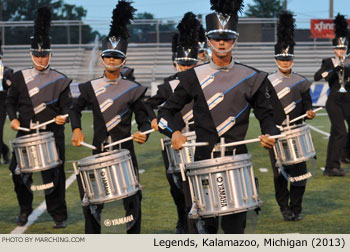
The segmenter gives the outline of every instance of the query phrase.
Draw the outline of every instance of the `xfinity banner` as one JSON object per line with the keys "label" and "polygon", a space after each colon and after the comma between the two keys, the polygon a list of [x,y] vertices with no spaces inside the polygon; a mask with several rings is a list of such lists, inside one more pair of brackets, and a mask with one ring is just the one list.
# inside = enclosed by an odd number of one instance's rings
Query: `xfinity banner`
{"label": "xfinity banner", "polygon": [[[331,19],[311,19],[310,22],[310,30],[311,38],[328,38],[333,39],[335,35],[334,34],[334,27],[333,20]],[[348,20],[348,23],[350,23],[350,20]]]}
{"label": "xfinity banner", "polygon": [[310,91],[313,104],[313,106],[325,106],[329,92],[329,88],[328,83],[322,82],[314,82],[311,86]]}

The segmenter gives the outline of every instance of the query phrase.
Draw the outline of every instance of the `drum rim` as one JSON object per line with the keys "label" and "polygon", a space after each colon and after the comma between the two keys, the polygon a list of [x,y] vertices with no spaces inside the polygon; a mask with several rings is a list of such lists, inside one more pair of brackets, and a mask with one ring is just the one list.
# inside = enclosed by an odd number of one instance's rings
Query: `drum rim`
{"label": "drum rim", "polygon": [[[253,204],[253,203],[248,206],[236,208],[234,208],[238,210],[236,211],[232,211],[232,209],[228,209],[215,211],[206,212],[198,208],[198,215],[203,217],[204,218],[208,218],[218,216],[222,216],[226,215],[239,213],[246,212],[250,211],[262,206],[263,205],[263,201],[259,199],[258,200],[258,201]],[[207,214],[202,214],[204,213],[209,213]]]}
{"label": "drum rim", "polygon": [[53,164],[43,167],[32,168],[30,169],[22,168],[18,166],[20,169],[21,173],[32,173],[44,171],[52,169],[57,167],[61,164],[63,163],[59,160],[56,163],[56,160]]}
{"label": "drum rim", "polygon": [[249,159],[251,160],[251,155],[248,153],[242,153],[244,154],[239,154],[232,156],[227,156],[210,159],[207,159],[193,162],[186,165],[186,170],[193,170],[202,168],[203,170],[203,166],[212,166],[219,165],[225,163],[230,163],[233,161],[238,162],[236,161],[241,161]]}
{"label": "drum rim", "polygon": [[301,125],[297,125],[296,128],[287,130],[288,131],[283,131],[280,133],[287,135],[284,137],[278,138],[278,140],[282,140],[287,139],[291,137],[290,135],[292,135],[300,133],[304,131],[306,131],[310,132],[310,129],[308,125],[306,124],[299,124]]}
{"label": "drum rim", "polygon": [[[78,161],[78,165],[81,170],[82,166],[88,166],[95,165],[100,163],[107,162],[114,159],[119,159],[128,156],[130,156],[130,151],[126,149],[118,149],[120,150],[116,150],[99,153],[94,155],[83,158]],[[100,158],[105,158],[106,156],[110,156],[107,160],[101,161],[97,160]]]}
{"label": "drum rim", "polygon": [[111,202],[123,199],[134,195],[139,191],[142,189],[142,188],[139,182],[135,187],[137,187],[132,192],[128,192],[123,194],[111,197],[105,198],[107,197],[101,198],[98,200],[91,200],[89,195],[88,194],[89,202],[92,204],[99,204]]}
{"label": "drum rim", "polygon": [[36,141],[37,141],[45,140],[54,140],[53,135],[54,135],[53,132],[51,132],[45,131],[47,132],[42,132],[30,134],[21,136],[16,138],[12,141],[12,145],[17,145],[15,146],[22,145],[28,143],[33,143],[34,145]]}
{"label": "drum rim", "polygon": [[[195,140],[196,138],[196,133],[195,131],[191,131],[189,132],[183,133],[181,134],[187,137],[187,138],[190,137],[194,137]],[[167,137],[163,138],[163,141],[171,142],[171,138]],[[192,138],[191,140],[193,140]]]}

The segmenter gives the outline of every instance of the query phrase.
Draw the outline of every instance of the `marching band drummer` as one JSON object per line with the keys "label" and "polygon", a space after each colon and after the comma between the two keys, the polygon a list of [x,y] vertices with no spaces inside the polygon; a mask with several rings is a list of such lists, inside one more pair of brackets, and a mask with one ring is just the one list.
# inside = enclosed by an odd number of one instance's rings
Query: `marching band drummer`
{"label": "marching band drummer", "polygon": [[[175,114],[179,112],[188,103],[193,101],[194,126],[198,142],[208,142],[209,146],[197,147],[195,154],[195,161],[210,159],[214,145],[220,142],[220,137],[224,138],[226,143],[244,140],[248,128],[250,111],[253,107],[255,115],[260,123],[261,129],[264,135],[260,137],[260,142],[263,147],[272,148],[275,140],[269,138],[269,134],[278,134],[279,132],[275,125],[270,100],[270,96],[276,96],[269,82],[266,74],[250,67],[234,62],[232,58],[232,51],[239,34],[237,33],[238,13],[244,5],[241,0],[234,0],[219,1],[211,0],[212,8],[217,13],[212,13],[206,16],[206,33],[209,45],[212,51],[212,57],[210,63],[201,65],[186,71],[178,73],[180,83],[166,103],[159,111],[158,126],[161,132],[172,138],[173,149],[181,149],[187,138],[181,134],[181,130],[173,119]],[[225,233],[244,233],[246,221],[247,212],[222,216],[221,226]],[[205,233],[218,233],[218,218],[204,218]],[[247,153],[246,146],[236,146],[236,154]],[[225,155],[232,155],[234,147],[225,150]],[[214,153],[214,157],[217,157],[219,153]]]}
{"label": "marching band drummer", "polygon": [[321,68],[315,73],[314,80],[317,81],[324,79],[328,82],[330,90],[326,104],[326,108],[331,122],[331,130],[327,150],[327,157],[325,169],[322,175],[329,176],[345,176],[346,172],[340,166],[340,160],[345,143],[346,145],[347,132],[344,120],[347,121],[348,126],[350,126],[350,111],[348,107],[350,103],[350,69],[349,60],[345,58],[348,41],[348,25],[347,21],[343,15],[338,14],[334,20],[335,28],[335,38],[333,42],[335,57],[324,59],[322,62]]}
{"label": "marching band drummer", "polygon": [[[172,44],[173,60],[177,73],[195,67],[197,63],[198,46],[198,42],[200,27],[203,27],[192,12],[188,12],[184,16],[178,26],[179,33],[174,34]],[[153,110],[164,103],[173,94],[173,90],[180,84],[176,74],[165,79],[163,84],[159,85],[156,94],[145,101],[145,104],[149,112],[152,128],[158,131],[157,118]],[[175,232],[178,234],[187,233],[187,216],[185,208],[185,200],[183,191],[175,184],[172,174],[168,173],[166,170],[166,174],[170,187],[170,192],[177,208],[178,219]],[[184,129],[185,123],[183,117],[192,107],[188,106],[176,115],[176,120],[180,128]],[[166,151],[161,151],[166,169],[168,168],[169,162]],[[203,37],[204,35],[204,29],[203,31]]]}
{"label": "marching band drummer", "polygon": [[7,92],[9,88],[10,81],[9,80],[9,75],[13,73],[13,69],[10,68],[3,65],[3,52],[1,46],[2,48],[2,42],[0,39],[0,156],[2,155],[3,160],[2,164],[8,164],[10,160],[10,152],[8,147],[3,141],[3,134],[4,126],[6,118],[6,110],[5,103]]}
{"label": "marching band drummer", "polygon": [[[17,72],[10,76],[11,85],[6,100],[6,109],[11,122],[11,128],[18,132],[16,138],[27,134],[22,131],[18,131],[18,127],[30,128],[30,121],[42,123],[55,118],[55,123],[46,126],[46,131],[53,132],[60,160],[62,164],[58,166],[58,182],[53,192],[45,196],[48,211],[54,221],[54,228],[62,228],[66,227],[65,221],[67,218],[67,210],[65,198],[65,175],[64,170],[65,150],[64,125],[67,119],[61,115],[68,114],[71,103],[71,99],[69,85],[72,81],[61,73],[50,67],[50,61],[52,56],[50,47],[51,41],[49,34],[51,19],[51,11],[49,7],[42,7],[38,9],[34,27],[34,35],[31,39],[31,55],[33,63],[33,68],[24,69]],[[24,184],[20,176],[15,173],[17,163],[15,155],[13,154],[9,169],[11,170],[16,193],[20,208],[20,212],[16,219],[17,225],[22,226],[26,224],[32,211],[33,194],[27,188]],[[20,113],[18,118],[16,112]]]}
{"label": "marching band drummer", "polygon": [[[275,60],[278,67],[278,71],[269,75],[268,78],[275,89],[280,102],[280,106],[282,106],[286,115],[289,115],[290,120],[306,113],[308,119],[314,118],[316,113],[312,111],[312,101],[310,93],[310,87],[311,83],[304,77],[291,71],[292,69],[294,54],[294,28],[295,30],[293,14],[287,11],[280,14],[277,33],[278,39],[275,48]],[[287,174],[291,177],[297,177],[307,173],[306,162],[297,163],[293,165],[280,167],[281,171],[277,171],[276,160],[273,150],[269,150],[274,173],[274,178],[275,196],[283,217],[285,221],[296,221],[301,220],[302,201],[306,186],[306,179],[296,182],[290,182],[290,191],[288,191],[288,182],[283,173]]]}
{"label": "marching band drummer", "polygon": [[[137,83],[122,77],[120,73],[120,68],[126,63],[127,41],[129,36],[127,26],[131,21],[136,10],[130,5],[133,3],[123,0],[119,0],[117,6],[113,11],[113,18],[109,35],[102,40],[102,49],[101,58],[105,67],[104,76],[79,85],[80,93],[79,98],[73,101],[73,105],[70,114],[73,133],[72,142],[73,146],[79,146],[84,139],[81,122],[81,111],[88,106],[92,106],[94,126],[94,130],[93,145],[97,147],[93,154],[102,153],[102,146],[107,140],[109,136],[115,141],[129,137],[131,133],[131,126],[132,114],[135,113],[135,119],[138,125],[139,132],[133,134],[133,140],[142,144],[146,142],[147,136],[139,131],[146,131],[151,129],[147,111],[142,100],[147,88],[144,87]],[[97,220],[90,210],[90,206],[84,206],[83,211],[85,219],[85,233],[101,233],[101,224],[97,221],[104,206],[100,204],[95,207],[97,214]],[[140,233],[141,223],[141,190],[136,194],[138,205],[135,206],[129,205],[125,208],[136,208],[139,217],[128,233]],[[132,160],[136,175],[138,176],[138,168],[133,144],[132,140],[121,144],[121,148],[129,150],[132,157]],[[81,197],[83,197],[83,190],[81,182],[78,182]]]}

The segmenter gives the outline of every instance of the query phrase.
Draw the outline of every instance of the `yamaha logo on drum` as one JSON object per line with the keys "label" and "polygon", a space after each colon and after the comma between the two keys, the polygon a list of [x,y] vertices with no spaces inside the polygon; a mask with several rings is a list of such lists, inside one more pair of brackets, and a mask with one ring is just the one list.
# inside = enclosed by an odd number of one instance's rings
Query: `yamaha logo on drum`
{"label": "yamaha logo on drum", "polygon": [[217,181],[218,190],[220,199],[220,203],[221,207],[226,207],[228,205],[227,202],[226,192],[224,184],[224,180],[223,177],[219,176],[221,177],[217,177],[216,181]]}
{"label": "yamaha logo on drum", "polygon": [[102,183],[104,187],[105,195],[108,196],[111,194],[110,187],[108,181],[107,176],[105,171],[101,171],[100,174],[100,178],[101,176]]}

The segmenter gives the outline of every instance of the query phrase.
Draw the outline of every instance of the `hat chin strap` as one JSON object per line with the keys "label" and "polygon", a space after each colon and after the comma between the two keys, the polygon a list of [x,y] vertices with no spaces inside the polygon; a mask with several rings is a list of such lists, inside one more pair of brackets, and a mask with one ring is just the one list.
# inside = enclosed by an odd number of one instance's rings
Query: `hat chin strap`
{"label": "hat chin strap", "polygon": [[47,69],[49,67],[51,59],[51,53],[49,54],[49,58],[48,62],[46,66],[40,64],[35,61],[33,57],[33,55],[31,52],[31,58],[34,65],[41,67],[45,69]]}
{"label": "hat chin strap", "polygon": [[236,43],[237,40],[235,40],[233,44],[229,49],[225,50],[220,50],[214,47],[210,41],[211,40],[207,39],[207,42],[210,48],[214,51],[218,53],[223,54],[230,52],[235,47]]}
{"label": "hat chin strap", "polygon": [[284,70],[282,71],[287,71],[291,70],[294,64],[294,62],[292,63],[290,67],[286,68],[282,67],[278,64],[277,60],[275,58],[275,62],[279,69]]}
{"label": "hat chin strap", "polygon": [[104,62],[102,58],[101,56],[101,59],[103,64],[106,68],[116,70],[123,66],[126,62],[126,56],[123,60],[122,63],[116,66],[109,65]]}

